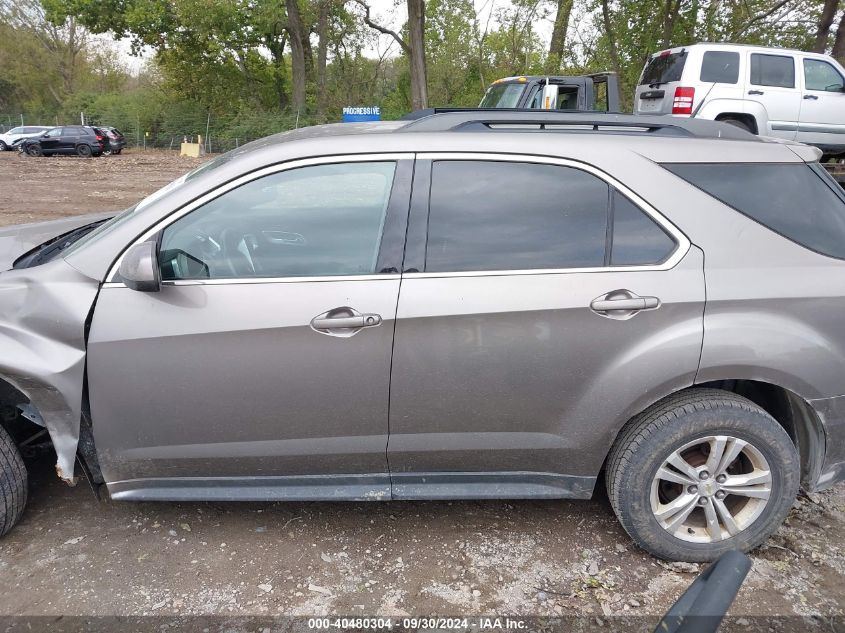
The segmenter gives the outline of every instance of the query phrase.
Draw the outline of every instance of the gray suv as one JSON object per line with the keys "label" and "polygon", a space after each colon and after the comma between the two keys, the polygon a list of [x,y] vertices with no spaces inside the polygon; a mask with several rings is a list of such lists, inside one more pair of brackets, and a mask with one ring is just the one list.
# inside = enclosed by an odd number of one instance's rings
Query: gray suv
{"label": "gray suv", "polygon": [[[614,512],[635,542],[659,557],[697,562],[761,544],[782,523],[800,487],[816,491],[845,479],[845,195],[817,163],[819,150],[798,144],[768,141],[712,121],[544,112],[438,112],[413,121],[331,125],[278,134],[218,157],[112,219],[93,222],[7,258],[13,268],[0,274],[0,400],[7,410],[0,442],[0,532],[8,531],[21,516],[27,492],[26,470],[16,447],[44,427],[53,441],[59,477],[72,482],[80,474],[114,500],[341,500],[507,498],[591,498],[602,475]],[[0,233],[0,243],[25,247],[27,230]]]}

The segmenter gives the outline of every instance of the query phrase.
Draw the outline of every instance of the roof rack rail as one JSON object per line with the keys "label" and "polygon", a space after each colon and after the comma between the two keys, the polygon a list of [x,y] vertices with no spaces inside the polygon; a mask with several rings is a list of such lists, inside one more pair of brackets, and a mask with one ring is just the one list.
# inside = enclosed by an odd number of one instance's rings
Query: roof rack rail
{"label": "roof rack rail", "polygon": [[400,129],[404,132],[441,132],[450,131],[473,132],[496,131],[512,132],[525,131],[588,132],[602,132],[614,134],[642,134],[679,137],[716,138],[739,140],[760,140],[755,135],[730,125],[708,120],[679,118],[666,116],[632,115],[581,111],[508,109],[498,108],[433,108],[414,112],[404,118],[411,121]]}

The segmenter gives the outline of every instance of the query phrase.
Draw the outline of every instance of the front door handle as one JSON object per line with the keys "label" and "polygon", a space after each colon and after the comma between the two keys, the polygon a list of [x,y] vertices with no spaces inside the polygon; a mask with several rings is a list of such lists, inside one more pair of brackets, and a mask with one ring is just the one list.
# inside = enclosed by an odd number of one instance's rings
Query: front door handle
{"label": "front door handle", "polygon": [[325,334],[342,337],[348,337],[353,335],[363,328],[374,327],[381,324],[382,318],[379,314],[367,313],[361,313],[352,308],[344,306],[330,310],[314,317],[309,324],[315,331]]}
{"label": "front door handle", "polygon": [[817,100],[819,96],[815,95],[804,95],[803,98],[805,100]]}
{"label": "front door handle", "polygon": [[748,93],[750,95],[763,95],[764,93],[763,91],[757,90],[749,90]]}

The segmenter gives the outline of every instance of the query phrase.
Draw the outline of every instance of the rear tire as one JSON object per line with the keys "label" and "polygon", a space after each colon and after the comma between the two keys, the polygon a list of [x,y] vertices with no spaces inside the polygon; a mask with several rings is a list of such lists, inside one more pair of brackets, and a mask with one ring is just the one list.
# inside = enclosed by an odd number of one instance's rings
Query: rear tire
{"label": "rear tire", "polygon": [[[660,558],[693,562],[713,561],[726,551],[736,549],[747,551],[763,543],[780,525],[788,513],[798,492],[800,473],[798,454],[788,434],[767,412],[749,400],[726,390],[696,388],[668,397],[632,419],[621,432],[608,458],[606,478],[610,502],[624,529],[639,546]],[[759,480],[752,484],[739,483],[742,479]]]}
{"label": "rear tire", "polygon": [[122,150],[122,147],[121,149],[117,149],[112,151],[112,152],[114,155],[118,155],[121,154]]}
{"label": "rear tire", "polygon": [[6,151],[8,148],[7,144],[2,140],[0,140],[0,151]]}
{"label": "rear tire", "polygon": [[78,156],[85,158],[91,157],[93,153],[92,149],[89,145],[81,144],[76,146],[76,152]]}
{"label": "rear tire", "polygon": [[728,117],[719,120],[719,121],[738,128],[748,132],[752,134],[757,134],[748,123],[741,119]]}
{"label": "rear tire", "polygon": [[0,427],[0,537],[8,533],[21,517],[27,500],[27,493],[28,481],[26,468],[19,451],[4,428]]}

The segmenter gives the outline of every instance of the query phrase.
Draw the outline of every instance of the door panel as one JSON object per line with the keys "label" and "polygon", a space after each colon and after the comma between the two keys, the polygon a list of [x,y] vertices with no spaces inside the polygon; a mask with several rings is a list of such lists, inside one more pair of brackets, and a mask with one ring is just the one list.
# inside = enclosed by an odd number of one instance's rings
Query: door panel
{"label": "door panel", "polygon": [[[394,345],[388,454],[394,498],[484,496],[588,497],[616,432],[629,418],[663,396],[693,383],[703,339],[704,282],[702,253],[645,207],[638,197],[611,179],[603,180],[583,165],[527,158],[518,166],[512,157],[499,157],[501,169],[488,169],[486,156],[462,156],[471,166],[427,167],[428,161],[418,159]],[[591,210],[606,220],[613,230],[596,226]],[[595,254],[597,232],[601,251]],[[616,304],[633,310],[611,309]]]}
{"label": "door panel", "polygon": [[798,89],[796,59],[789,55],[775,55],[759,53],[749,53],[746,99],[759,103],[764,107],[769,119],[769,129],[768,134],[790,140],[796,137],[801,100],[801,93]]}
{"label": "door panel", "polygon": [[[227,477],[384,473],[390,358],[399,281],[396,275],[378,280],[166,286],[158,293],[143,293],[120,287],[105,287],[99,296],[89,339],[88,369],[92,419],[101,465],[107,481],[153,477]],[[310,328],[313,317],[342,305],[382,315],[382,324],[346,338],[327,335]]]}
{"label": "door panel", "polygon": [[[681,263],[669,271],[574,273],[431,278],[407,277],[403,280],[398,312],[392,376],[389,460],[392,473],[421,472],[516,471],[595,476],[619,426],[640,408],[669,391],[693,384],[701,347],[704,297],[703,256],[693,247]],[[639,295],[659,297],[660,308],[642,311],[623,321],[602,316],[589,308],[592,300],[615,289],[627,289]]]}
{"label": "door panel", "polygon": [[173,215],[166,227],[151,227],[145,239],[157,235],[163,288],[158,292],[137,292],[116,281],[104,285],[97,302],[89,336],[88,365],[90,407],[101,466],[112,495],[121,498],[378,498],[389,494],[386,453],[391,355],[413,161],[384,156],[325,159],[322,165],[311,160],[223,185],[221,193]]}
{"label": "door panel", "polygon": [[803,69],[804,89],[801,103],[799,131],[796,140],[807,143],[835,147],[845,147],[845,93],[843,87],[845,80],[837,69],[831,64],[825,61],[805,58],[802,62]]}

